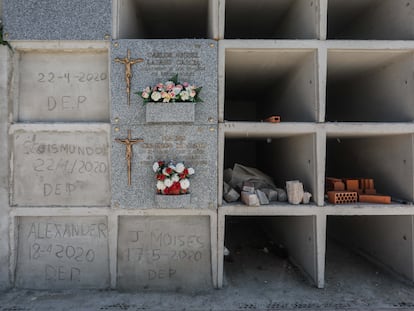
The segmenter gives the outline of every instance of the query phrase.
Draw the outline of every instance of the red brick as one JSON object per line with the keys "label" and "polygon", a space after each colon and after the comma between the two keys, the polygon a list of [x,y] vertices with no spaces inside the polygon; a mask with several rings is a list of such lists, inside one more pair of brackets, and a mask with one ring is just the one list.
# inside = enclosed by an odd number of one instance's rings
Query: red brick
{"label": "red brick", "polygon": [[359,200],[360,202],[369,203],[388,204],[392,203],[391,202],[391,198],[390,196],[378,195],[361,195],[359,196]]}
{"label": "red brick", "polygon": [[365,189],[364,192],[365,194],[370,195],[375,195],[376,193],[376,189]]}
{"label": "red brick", "polygon": [[359,187],[359,180],[357,179],[345,179],[346,190],[349,191],[358,191]]}
{"label": "red brick", "polygon": [[358,195],[357,192],[345,191],[328,191],[328,201],[333,204],[341,204],[356,203],[358,199]]}

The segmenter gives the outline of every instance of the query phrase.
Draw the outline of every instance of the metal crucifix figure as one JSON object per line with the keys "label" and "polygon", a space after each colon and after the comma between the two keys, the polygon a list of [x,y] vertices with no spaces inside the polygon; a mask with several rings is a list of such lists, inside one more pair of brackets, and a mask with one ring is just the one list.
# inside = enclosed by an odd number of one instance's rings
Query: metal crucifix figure
{"label": "metal crucifix figure", "polygon": [[130,52],[129,48],[127,51],[127,57],[123,58],[115,58],[115,62],[121,63],[125,65],[125,71],[126,89],[128,100],[128,105],[130,105],[130,101],[131,83],[132,75],[133,77],[132,70],[132,65],[136,64],[137,63],[143,62],[144,60],[143,58],[131,59]]}
{"label": "metal crucifix figure", "polygon": [[116,142],[123,144],[126,146],[126,158],[128,170],[128,184],[130,187],[131,183],[131,167],[133,154],[133,150],[132,146],[137,143],[139,142],[143,142],[145,140],[141,139],[132,139],[131,136],[131,130],[128,130],[128,137],[124,139],[115,139]]}

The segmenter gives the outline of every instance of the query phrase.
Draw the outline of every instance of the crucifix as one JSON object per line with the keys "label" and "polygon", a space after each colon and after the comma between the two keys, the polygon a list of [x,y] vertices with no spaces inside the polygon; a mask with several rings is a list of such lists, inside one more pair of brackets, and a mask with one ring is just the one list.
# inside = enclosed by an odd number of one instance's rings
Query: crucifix
{"label": "crucifix", "polygon": [[145,140],[141,139],[132,139],[131,136],[131,130],[128,130],[128,137],[124,139],[115,139],[116,142],[123,144],[126,146],[126,158],[128,170],[128,184],[130,187],[131,183],[131,165],[133,154],[133,150],[132,146],[137,143],[139,142],[143,142]]}
{"label": "crucifix", "polygon": [[130,105],[130,98],[131,80],[133,75],[132,72],[132,65],[136,64],[137,63],[143,62],[144,60],[143,58],[131,59],[130,56],[130,51],[128,48],[127,53],[127,57],[123,58],[115,58],[115,62],[121,63],[125,65],[125,70],[126,90],[128,98],[128,105]]}

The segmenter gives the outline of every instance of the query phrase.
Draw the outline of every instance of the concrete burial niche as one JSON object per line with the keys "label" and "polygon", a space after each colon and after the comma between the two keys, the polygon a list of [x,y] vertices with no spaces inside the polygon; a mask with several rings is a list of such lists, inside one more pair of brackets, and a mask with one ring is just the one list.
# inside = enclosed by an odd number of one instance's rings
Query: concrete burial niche
{"label": "concrete burial niche", "polygon": [[414,52],[410,50],[391,50],[387,51],[377,50],[366,50],[362,51],[352,50],[329,50],[328,55],[326,121],[395,122],[412,122],[414,118],[414,108],[413,104],[414,98],[414,79],[412,75],[414,60]]}
{"label": "concrete burial niche", "polygon": [[110,39],[111,33],[111,0],[93,0],[89,1],[75,0],[71,1],[61,0],[55,1],[52,5],[49,1],[23,0],[4,0],[3,9],[4,33],[9,40],[105,40]]}
{"label": "concrete burial niche", "polygon": [[353,136],[333,135],[328,135],[326,147],[326,176],[330,177],[349,178],[373,178],[376,193],[391,196],[395,203],[406,201],[411,203],[414,199],[414,188],[412,175],[413,169],[413,134],[390,135],[360,136],[362,135]]}
{"label": "concrete burial niche", "polygon": [[[128,208],[205,208],[215,209],[217,205],[217,126],[190,126],[182,125],[176,126],[164,125],[131,126],[131,138],[144,140],[132,146],[133,156],[131,162],[131,185],[128,185],[128,167],[126,157],[126,146],[113,140],[111,157],[112,163],[112,205],[117,207]],[[172,161],[176,164],[182,161],[187,168],[192,167],[196,172],[189,178],[190,184],[189,193],[185,200],[180,194],[168,200],[175,200],[168,207],[168,201],[157,199],[156,175],[153,170],[153,164],[157,161]],[[113,126],[113,139],[124,139],[128,136],[127,132],[130,128],[126,126],[119,127]],[[120,129],[115,132],[115,128]],[[177,205],[177,201],[182,202]]]}
{"label": "concrete burial niche", "polygon": [[74,49],[70,51],[55,49],[39,49],[21,48],[17,46],[14,55],[15,74],[14,81],[14,117],[16,121],[23,122],[55,121],[66,122],[109,122],[109,90],[108,53],[107,49]]}
{"label": "concrete burial niche", "polygon": [[109,160],[108,130],[106,126],[95,126],[69,125],[63,126],[53,125],[33,126],[16,125],[11,128],[12,150],[12,195],[11,204],[17,206],[109,206],[111,194],[109,176],[110,165]]}
{"label": "concrete burial niche", "polygon": [[224,119],[230,121],[259,121],[276,114],[281,117],[282,122],[315,122],[317,118],[317,56],[315,50],[305,49],[255,49],[251,48],[237,49],[225,49],[225,73],[224,106]]}
{"label": "concrete burial niche", "polygon": [[119,222],[118,249],[118,289],[129,291],[160,290],[170,290],[191,292],[210,289],[213,285],[212,274],[210,227],[210,216],[121,216]]}
{"label": "concrete burial niche", "polygon": [[[246,138],[241,135],[227,134],[224,144],[224,164],[223,169],[233,169],[236,163],[241,165],[258,169],[273,179],[276,187],[284,189],[286,186],[286,181],[294,180],[298,180],[303,183],[304,189],[312,194],[311,203],[317,202],[318,193],[317,188],[316,163],[316,154],[315,150],[316,142],[316,134],[304,134],[296,135],[268,133],[269,134],[260,133],[261,137],[256,134],[252,137]],[[288,202],[281,202],[271,201],[270,205],[281,204],[288,204]],[[243,204],[239,200],[238,204]]]}
{"label": "concrete burial niche", "polygon": [[[254,279],[257,287],[265,286],[266,283],[273,284],[293,283],[304,276],[309,279],[311,283],[317,284],[317,250],[315,216],[234,216],[226,215],[225,220],[225,231],[224,244],[230,254],[224,257],[223,285],[230,287],[237,286],[248,279]],[[292,273],[292,262],[300,269]]]}
{"label": "concrete burial niche", "polygon": [[[217,120],[217,42],[212,40],[118,40],[111,50],[111,89],[112,101],[111,110],[112,122],[120,125],[133,124],[147,124],[146,115],[146,108],[140,95],[145,87],[153,87],[159,83],[165,83],[178,73],[178,81],[182,83],[187,82],[202,89],[199,95],[202,101],[195,103],[194,124],[214,124]],[[128,105],[127,86],[125,71],[126,67],[124,63],[116,62],[128,56],[130,50],[130,58],[137,61],[131,68],[132,76],[130,80],[130,105]],[[157,120],[149,120],[152,122]]]}
{"label": "concrete burial niche", "polygon": [[151,0],[116,0],[114,3],[115,14],[114,18],[115,38],[120,39],[168,39],[191,38],[217,38],[217,31],[218,25],[217,18],[218,0],[164,0],[155,2]]}
{"label": "concrete burial niche", "polygon": [[84,289],[109,288],[109,282],[108,227],[106,217],[100,216],[89,217],[18,217],[18,247],[15,285],[19,288],[36,289]]}
{"label": "concrete burial niche", "polygon": [[221,8],[222,14],[226,17],[221,21],[221,35],[226,39],[316,39],[319,37],[319,0],[285,0],[281,1],[263,0],[256,1],[242,0],[225,0]]}
{"label": "concrete burial niche", "polygon": [[410,0],[407,1],[397,0],[328,0],[328,39],[358,39],[369,40],[413,40],[414,36],[414,24],[413,20],[414,2]]}
{"label": "concrete burial niche", "polygon": [[[386,271],[391,271],[411,281],[414,281],[414,260],[412,251],[413,247],[413,239],[412,235],[413,225],[413,216],[405,216],[401,215],[385,216],[374,215],[370,216],[328,216],[327,227],[327,252],[326,275],[328,277],[335,271],[330,271],[330,267],[333,260],[341,261],[345,265],[353,263],[335,256],[336,252],[335,249],[344,247],[356,252]],[[361,280],[362,283],[367,280]]]}

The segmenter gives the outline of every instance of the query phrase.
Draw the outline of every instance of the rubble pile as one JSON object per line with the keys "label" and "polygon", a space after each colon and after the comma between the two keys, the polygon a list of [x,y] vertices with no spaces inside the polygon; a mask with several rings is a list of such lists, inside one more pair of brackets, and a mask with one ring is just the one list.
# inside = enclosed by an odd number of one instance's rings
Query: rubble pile
{"label": "rubble pile", "polygon": [[236,163],[232,169],[230,168],[224,170],[223,177],[224,181],[223,186],[223,198],[228,203],[240,201],[249,206],[253,206],[268,205],[272,202],[288,202],[295,205],[303,203],[304,204],[309,204],[312,194],[305,191],[302,183],[298,180],[286,181],[286,189],[278,188],[273,182],[272,178],[255,168],[247,167]]}

